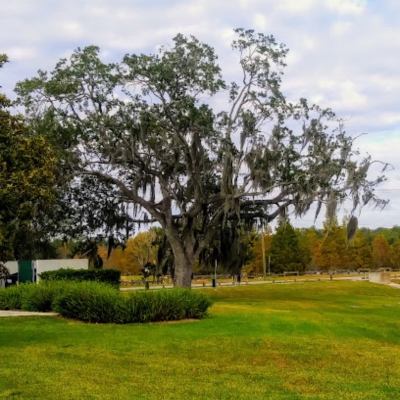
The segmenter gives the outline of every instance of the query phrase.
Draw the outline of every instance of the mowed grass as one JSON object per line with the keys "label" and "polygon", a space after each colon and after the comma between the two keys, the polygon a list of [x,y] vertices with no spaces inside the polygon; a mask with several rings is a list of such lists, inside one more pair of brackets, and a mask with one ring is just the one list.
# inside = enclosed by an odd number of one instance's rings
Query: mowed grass
{"label": "mowed grass", "polygon": [[203,320],[164,324],[126,325],[92,325],[51,317],[0,318],[0,399],[267,399],[400,399],[400,290],[366,282],[338,282],[242,286],[203,290],[216,300],[208,318]]}

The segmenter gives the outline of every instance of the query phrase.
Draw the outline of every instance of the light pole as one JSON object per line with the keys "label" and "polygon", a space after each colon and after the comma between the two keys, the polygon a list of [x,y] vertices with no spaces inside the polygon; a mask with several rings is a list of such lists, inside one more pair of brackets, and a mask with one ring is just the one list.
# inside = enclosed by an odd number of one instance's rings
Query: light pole
{"label": "light pole", "polygon": [[215,260],[214,275],[214,286],[216,289],[217,285],[217,260]]}

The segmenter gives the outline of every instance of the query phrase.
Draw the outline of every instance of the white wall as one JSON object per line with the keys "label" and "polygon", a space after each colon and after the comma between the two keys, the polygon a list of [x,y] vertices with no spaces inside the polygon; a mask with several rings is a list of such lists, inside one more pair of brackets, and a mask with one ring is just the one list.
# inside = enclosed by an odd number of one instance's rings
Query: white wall
{"label": "white wall", "polygon": [[56,259],[54,260],[37,260],[33,262],[36,269],[37,279],[38,283],[40,279],[39,274],[45,271],[49,271],[61,269],[61,268],[65,269],[69,268],[70,269],[88,269],[88,259]]}
{"label": "white wall", "polygon": [[17,273],[18,273],[18,261],[9,261],[5,263],[5,265],[8,269],[10,272],[10,274]]}
{"label": "white wall", "polygon": [[391,277],[390,272],[379,271],[377,272],[370,272],[369,275],[369,281],[373,283],[385,284],[389,284],[391,281]]}
{"label": "white wall", "polygon": [[[7,267],[10,273],[11,274],[18,273],[18,261],[9,261],[5,263],[6,269]],[[0,280],[0,288],[4,288],[5,286],[5,282],[4,280]]]}

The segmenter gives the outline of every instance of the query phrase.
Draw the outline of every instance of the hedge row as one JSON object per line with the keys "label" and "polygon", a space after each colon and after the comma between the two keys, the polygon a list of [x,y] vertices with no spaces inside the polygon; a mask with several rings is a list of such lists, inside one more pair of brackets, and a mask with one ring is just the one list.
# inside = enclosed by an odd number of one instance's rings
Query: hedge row
{"label": "hedge row", "polygon": [[76,281],[80,282],[87,281],[93,281],[107,283],[119,287],[121,280],[121,272],[116,269],[80,269],[76,270],[72,269],[58,269],[60,270],[46,271],[39,275],[41,280],[48,281]]}
{"label": "hedge row", "polygon": [[30,311],[55,311],[65,317],[88,322],[107,323],[144,323],[149,322],[179,320],[187,318],[202,318],[207,315],[207,311],[212,303],[210,298],[199,292],[183,289],[175,289],[164,291],[148,291],[132,292],[128,294],[120,292],[110,285],[96,282],[45,282],[38,284],[27,284],[0,290],[0,309],[20,309]]}
{"label": "hedge row", "polygon": [[55,297],[61,295],[71,283],[57,282],[42,282],[44,283],[36,284],[32,283],[22,284],[4,289],[0,289],[0,310],[18,310],[43,312],[52,311]]}

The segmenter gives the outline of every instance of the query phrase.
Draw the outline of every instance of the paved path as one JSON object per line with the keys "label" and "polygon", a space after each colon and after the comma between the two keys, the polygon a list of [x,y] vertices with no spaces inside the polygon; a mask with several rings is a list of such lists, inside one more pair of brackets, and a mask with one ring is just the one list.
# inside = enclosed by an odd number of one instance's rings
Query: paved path
{"label": "paved path", "polygon": [[38,312],[18,311],[20,310],[14,311],[10,311],[0,310],[0,317],[10,317],[29,316],[55,316],[59,315],[57,313],[49,312],[44,313],[42,312]]}
{"label": "paved path", "polygon": [[400,289],[400,284],[393,283],[389,283],[388,286],[389,286]]}

